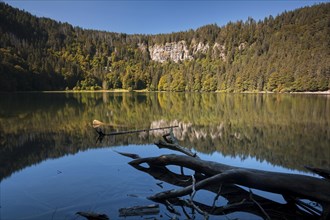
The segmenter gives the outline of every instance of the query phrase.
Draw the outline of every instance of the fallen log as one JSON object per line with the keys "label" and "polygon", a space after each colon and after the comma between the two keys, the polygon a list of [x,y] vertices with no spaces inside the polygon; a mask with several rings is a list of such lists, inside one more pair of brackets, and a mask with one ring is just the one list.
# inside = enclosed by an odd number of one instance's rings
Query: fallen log
{"label": "fallen log", "polygon": [[104,214],[100,214],[91,212],[77,212],[76,214],[84,217],[89,220],[109,220],[109,217],[108,216]]}
{"label": "fallen log", "polygon": [[96,132],[97,132],[98,136],[96,142],[96,143],[99,142],[101,143],[104,137],[107,136],[112,136],[128,134],[139,133],[144,132],[148,132],[152,131],[161,130],[177,128],[179,126],[172,126],[164,127],[154,128],[144,129],[136,130],[118,131],[108,133],[104,133],[102,129],[99,128],[99,126],[95,126],[97,127],[94,127]]}
{"label": "fallen log", "polygon": [[[250,198],[251,193],[233,184],[222,183],[219,187],[219,184],[205,184],[203,189],[212,192],[216,195],[213,202],[213,205],[211,206],[195,201],[193,203],[206,212],[212,215],[224,215],[238,211],[250,213],[259,216],[264,217],[263,213],[254,201],[258,203],[272,219],[319,219],[319,215],[304,212],[292,203],[282,204],[257,195],[253,195],[253,202]],[[135,168],[148,174],[159,180],[181,187],[187,187],[192,185],[192,178],[191,176],[179,174],[172,172],[165,166],[154,165],[150,164],[149,167],[142,166],[142,164],[130,164]],[[186,200],[176,197],[159,199],[150,197],[148,199],[155,199],[154,201],[168,206],[167,201],[176,206],[180,206],[184,211],[184,206],[191,208],[194,208]],[[219,207],[215,206],[215,202],[219,196],[224,198],[229,202]],[[197,183],[205,179],[206,177],[197,173],[193,176],[195,176]]]}
{"label": "fallen log", "polygon": [[96,132],[101,136],[111,136],[127,134],[137,133],[153,131],[157,130],[172,129],[177,127],[179,126],[170,126],[166,127],[152,128],[147,129],[133,130],[123,131],[119,131],[107,133],[105,133],[101,130],[96,129]]}
{"label": "fallen log", "polygon": [[306,198],[321,203],[323,202],[330,203],[330,181],[313,177],[303,175],[282,173],[235,167],[222,164],[210,161],[205,161],[197,158],[180,155],[175,155],[163,155],[158,157],[142,158],[137,159],[130,162],[131,165],[136,165],[144,163],[160,166],[176,165],[186,167],[209,177],[208,181],[210,184],[216,182],[222,182],[238,184],[239,185],[271,192],[281,194],[289,194],[301,198]]}
{"label": "fallen log", "polygon": [[[252,213],[267,219],[330,219],[330,182],[328,178],[329,171],[323,169],[309,168],[324,177],[324,179],[305,175],[282,173],[237,167],[210,161],[202,160],[190,151],[185,149],[179,145],[172,135],[163,135],[164,141],[156,142],[156,145],[181,152],[186,155],[176,155],[174,154],[143,158],[139,156],[134,155],[135,159],[128,163],[137,169],[148,173],[157,179],[171,183],[183,187],[178,189],[161,192],[147,198],[163,204],[167,207],[171,204],[190,207],[196,210],[207,218],[209,214],[220,215],[237,211],[244,211]],[[229,203],[220,207],[210,206],[194,201],[194,194],[201,189],[206,189],[216,194],[214,201],[220,196],[227,199]],[[239,187],[240,186],[251,188],[282,195],[287,203],[281,204],[260,196],[253,195],[251,190],[247,191]],[[192,170],[196,173],[192,176],[174,173],[166,167],[174,165]],[[301,200],[307,199],[315,203],[320,204],[321,210]],[[181,199],[190,194],[190,199]],[[121,154],[125,156],[132,156],[129,154]],[[150,166],[142,166],[147,163]],[[175,210],[172,206],[169,210]]]}
{"label": "fallen log", "polygon": [[151,204],[153,205],[141,206],[136,206],[127,208],[123,208],[119,209],[119,217],[136,216],[154,215],[159,213],[159,205],[157,204]]}

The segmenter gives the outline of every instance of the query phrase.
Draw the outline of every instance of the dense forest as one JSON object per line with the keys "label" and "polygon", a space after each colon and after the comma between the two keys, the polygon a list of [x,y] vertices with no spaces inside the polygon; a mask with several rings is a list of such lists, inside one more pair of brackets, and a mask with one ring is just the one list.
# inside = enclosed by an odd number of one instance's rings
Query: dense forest
{"label": "dense forest", "polygon": [[[231,22],[221,28],[215,24],[207,25],[197,29],[168,34],[150,35],[135,35],[89,30],[45,18],[39,18],[28,13],[14,8],[4,3],[0,3],[0,91],[64,90],[126,89],[130,90],[141,89],[167,91],[224,91],[229,92],[262,91],[287,92],[296,91],[322,91],[330,89],[330,41],[329,36],[330,2],[283,13],[274,18],[270,16],[261,21],[256,21],[250,18],[246,21]],[[156,55],[162,54],[161,61]],[[176,59],[168,55],[175,54]]]}

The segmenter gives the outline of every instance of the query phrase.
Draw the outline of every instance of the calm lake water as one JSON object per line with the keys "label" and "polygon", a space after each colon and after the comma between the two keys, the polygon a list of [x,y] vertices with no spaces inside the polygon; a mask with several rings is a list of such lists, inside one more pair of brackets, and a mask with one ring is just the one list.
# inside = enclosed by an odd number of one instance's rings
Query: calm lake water
{"label": "calm lake water", "polygon": [[[330,96],[324,95],[258,94],[144,93],[17,93],[13,94],[0,94],[0,220],[25,219],[85,219],[74,214],[79,211],[94,212],[107,214],[112,219],[120,219],[118,209],[132,206],[154,204],[147,197],[159,192],[177,187],[157,179],[128,165],[132,159],[119,155],[117,151],[138,154],[143,157],[160,155],[175,152],[164,149],[159,149],[152,143],[161,138],[162,131],[107,137],[100,143],[96,142],[97,134],[92,126],[92,120],[97,119],[109,125],[102,128],[106,132],[152,128],[173,125],[180,125],[173,131],[182,146],[189,147],[203,159],[215,161],[231,165],[274,171],[312,175],[304,169],[304,165],[330,169]],[[236,212],[227,216],[213,217],[217,219],[238,218],[243,219],[258,218],[254,215],[242,212]],[[204,192],[197,192],[198,200],[211,206],[214,196]],[[169,219],[174,216],[161,204],[160,213],[153,216],[157,219]],[[281,202],[282,198],[278,195],[255,191],[256,194],[266,195],[270,199]],[[224,205],[226,201],[219,199],[218,203]]]}

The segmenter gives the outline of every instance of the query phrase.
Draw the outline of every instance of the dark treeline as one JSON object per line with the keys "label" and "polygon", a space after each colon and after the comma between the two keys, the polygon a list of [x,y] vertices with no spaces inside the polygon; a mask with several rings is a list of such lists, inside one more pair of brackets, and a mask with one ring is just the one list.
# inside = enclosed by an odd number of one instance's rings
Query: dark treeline
{"label": "dark treeline", "polygon": [[[256,21],[250,18],[246,21],[240,21],[220,27],[215,24],[207,25],[195,30],[168,34],[150,35],[132,35],[91,30],[87,30],[46,18],[38,18],[26,12],[14,8],[4,3],[0,3],[0,91],[30,90],[60,90],[69,89],[86,90],[123,88],[128,90],[137,89],[176,91],[274,91],[279,92],[328,90],[330,85],[329,27],[330,13],[330,3],[326,3],[304,8],[289,12],[285,12],[275,18],[270,16],[261,21]],[[151,59],[150,47],[180,41],[184,41],[189,51],[189,59],[182,59],[177,62],[170,60],[161,63]],[[197,51],[193,49],[199,44],[204,45],[204,50]]]}

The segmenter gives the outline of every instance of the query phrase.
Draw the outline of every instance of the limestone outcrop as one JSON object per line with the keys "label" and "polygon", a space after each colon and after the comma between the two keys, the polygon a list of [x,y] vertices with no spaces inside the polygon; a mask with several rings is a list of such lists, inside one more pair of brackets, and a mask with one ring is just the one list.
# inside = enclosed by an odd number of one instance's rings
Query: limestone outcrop
{"label": "limestone outcrop", "polygon": [[[225,50],[226,49],[225,45],[221,45],[218,43],[216,43],[212,46],[209,45],[209,43],[204,44],[203,42],[198,42],[192,41],[190,45],[187,45],[186,41],[182,40],[177,42],[168,42],[164,44],[156,44],[148,47],[150,58],[154,61],[160,62],[162,63],[166,61],[172,61],[177,62],[186,60],[190,60],[194,59],[194,55],[199,53],[203,54],[207,54],[211,48],[212,52],[212,57],[223,59],[221,60],[226,61],[226,57]],[[147,47],[144,45],[140,45],[140,49],[144,51]]]}
{"label": "limestone outcrop", "polygon": [[180,42],[175,42],[167,43],[164,45],[155,44],[154,46],[149,46],[149,50],[150,56],[152,60],[160,62],[164,62],[170,60],[174,61],[175,62],[182,61],[188,59],[192,59],[192,55],[189,55],[189,51],[187,45],[185,41],[178,41]]}

